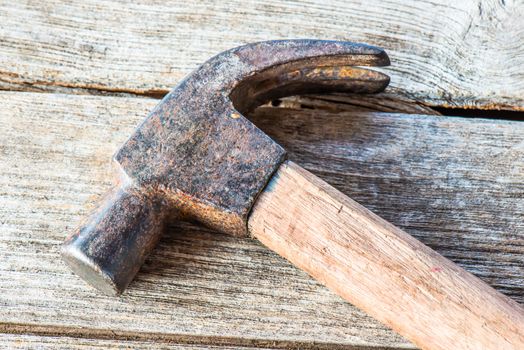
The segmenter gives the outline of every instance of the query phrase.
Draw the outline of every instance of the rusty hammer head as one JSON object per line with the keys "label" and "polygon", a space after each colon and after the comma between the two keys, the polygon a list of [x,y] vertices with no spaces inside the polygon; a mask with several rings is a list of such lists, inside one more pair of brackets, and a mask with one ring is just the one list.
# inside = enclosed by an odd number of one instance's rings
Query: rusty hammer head
{"label": "rusty hammer head", "polygon": [[285,157],[285,151],[243,116],[256,107],[271,100],[286,96],[308,93],[347,92],[372,93],[383,91],[390,79],[384,74],[356,66],[384,66],[390,63],[384,50],[366,45],[346,42],[311,40],[284,40],[255,43],[228,50],[210,59],[187,77],[164,98],[116,153],[114,159],[121,171],[121,184],[106,197],[105,203],[66,241],[62,253],[67,264],[88,282],[107,294],[119,294],[126,288],[159,238],[164,222],[173,216],[195,220],[219,231],[240,236],[247,235],[247,218],[256,198]]}

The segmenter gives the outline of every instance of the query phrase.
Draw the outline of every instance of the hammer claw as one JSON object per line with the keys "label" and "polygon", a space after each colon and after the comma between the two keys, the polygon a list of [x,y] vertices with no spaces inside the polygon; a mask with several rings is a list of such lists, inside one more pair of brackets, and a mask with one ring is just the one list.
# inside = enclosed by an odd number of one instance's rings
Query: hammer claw
{"label": "hammer claw", "polygon": [[340,41],[317,40],[311,39],[303,39],[299,40],[284,40],[270,41],[248,44],[225,52],[215,57],[226,56],[231,53],[240,58],[246,65],[243,74],[257,74],[269,68],[286,64],[294,64],[299,67],[310,66],[386,66],[390,64],[389,58],[384,50],[380,48],[364,44]]}
{"label": "hammer claw", "polygon": [[250,44],[233,49],[215,57],[210,61],[220,61],[220,65],[211,65],[215,70],[217,66],[224,67],[230,67],[234,61],[234,74],[228,74],[235,80],[228,82],[232,91],[230,95],[231,100],[236,109],[242,113],[248,113],[259,105],[263,104],[273,99],[292,95],[312,93],[341,92],[375,93],[383,90],[389,84],[389,77],[382,73],[358,67],[359,66],[386,66],[390,64],[389,58],[384,50],[368,45],[346,42],[333,41],[307,40],[288,40],[264,42]]}
{"label": "hammer claw", "polygon": [[320,94],[337,92],[342,93],[377,93],[383,91],[388,85],[390,80],[388,76],[380,72],[359,67],[349,66],[307,66],[297,67],[297,62],[290,66],[276,68],[280,72],[266,71],[255,76],[243,80],[232,93],[230,97],[236,109],[245,114],[262,104],[272,100],[288,96],[307,94]]}

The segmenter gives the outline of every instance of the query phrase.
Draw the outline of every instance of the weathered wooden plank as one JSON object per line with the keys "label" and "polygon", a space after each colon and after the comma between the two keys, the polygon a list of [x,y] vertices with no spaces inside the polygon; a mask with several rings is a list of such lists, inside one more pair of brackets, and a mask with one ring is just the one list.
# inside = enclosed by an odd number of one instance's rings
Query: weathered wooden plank
{"label": "weathered wooden plank", "polygon": [[237,338],[240,345],[290,342],[373,345],[387,344],[394,347],[406,345],[405,341],[338,298],[262,246],[250,240],[241,240],[182,225],[174,226],[131,289],[121,298],[107,298],[88,287],[59,261],[58,249],[65,236],[87,212],[82,203],[91,202],[109,187],[110,175],[109,156],[158,101],[138,98],[108,98],[26,93],[1,93],[4,107],[1,112],[1,161],[0,174],[2,233],[0,240],[0,317],[8,332],[20,324],[47,325],[61,333],[69,333],[76,329],[85,333],[109,336],[114,332],[163,334],[176,340],[201,342],[203,338]]}
{"label": "weathered wooden plank", "polygon": [[[306,347],[316,344],[350,348],[357,346],[411,347],[407,342],[346,303],[255,241],[238,239],[186,224],[174,224],[123,298],[104,297],[88,287],[59,261],[58,249],[65,236],[92,207],[94,200],[110,186],[109,156],[157,101],[148,99],[3,92],[0,96],[4,106],[0,111],[0,303],[0,316],[3,332],[26,330],[36,326],[46,328],[41,332],[109,336],[114,333],[139,336],[146,341],[152,333],[176,341],[202,343],[202,339],[229,339],[228,344],[281,347],[296,344]],[[524,236],[524,123],[379,113],[330,113],[314,110],[292,110],[263,107],[254,118],[255,122],[289,150],[291,158],[388,220],[409,232],[517,301],[524,302],[523,270]]]}
{"label": "weathered wooden plank", "polygon": [[[134,349],[138,350],[161,349],[184,350],[200,350],[204,349],[221,350],[229,350],[238,349],[238,347],[224,346],[185,344],[179,344],[157,340],[153,341],[112,340],[108,339],[89,339],[59,336],[44,336],[20,334],[0,334],[0,348],[13,350],[18,349],[36,349],[71,350],[94,349]],[[244,347],[241,349],[252,350],[261,348]]]}
{"label": "weathered wooden plank", "polygon": [[1,89],[68,91],[72,88],[82,91],[130,92],[140,94],[162,94],[198,65],[220,51],[243,43],[270,39],[302,37],[359,41],[384,47],[391,55],[393,66],[387,70],[392,76],[391,90],[409,99],[436,106],[460,106],[524,110],[524,48],[521,44],[524,39],[524,6],[521,0],[418,1],[414,3],[397,0],[380,1],[310,0],[303,2],[276,0],[262,2],[228,1],[146,1],[130,3],[126,1],[51,1],[39,2],[25,1],[4,1],[0,3],[0,85]]}

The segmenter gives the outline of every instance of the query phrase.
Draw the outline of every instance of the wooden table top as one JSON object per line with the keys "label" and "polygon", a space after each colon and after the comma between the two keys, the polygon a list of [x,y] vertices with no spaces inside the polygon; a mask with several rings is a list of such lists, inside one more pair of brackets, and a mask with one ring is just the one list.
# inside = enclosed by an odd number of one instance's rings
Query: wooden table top
{"label": "wooden table top", "polygon": [[[186,223],[174,223],[122,298],[102,296],[69,271],[59,258],[60,244],[112,184],[111,155],[163,95],[201,62],[225,49],[252,41],[285,38],[313,38],[358,41],[384,47],[390,55],[393,66],[382,69],[393,78],[390,89],[378,96],[305,96],[286,99],[277,106],[261,106],[250,119],[289,151],[291,159],[520,303],[524,303],[524,123],[518,121],[524,108],[524,4],[517,1],[407,2],[398,0],[358,2],[309,0],[301,3],[278,0],[261,3],[238,1],[193,2],[148,0],[132,4],[115,1],[92,1],[0,2],[0,260],[0,348],[19,349],[163,348],[176,349],[288,348],[387,349],[414,348],[410,343],[360,311],[254,240],[234,238]],[[484,109],[483,118],[443,116],[438,112],[450,107]],[[489,108],[509,111],[490,114]]]}

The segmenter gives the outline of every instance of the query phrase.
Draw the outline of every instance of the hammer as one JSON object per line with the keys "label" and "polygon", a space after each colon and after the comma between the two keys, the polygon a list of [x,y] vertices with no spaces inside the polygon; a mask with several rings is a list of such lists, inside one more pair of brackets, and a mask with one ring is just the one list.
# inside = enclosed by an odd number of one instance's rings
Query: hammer
{"label": "hammer", "polygon": [[427,349],[524,349],[524,311],[520,305],[349,198],[323,181],[286,158],[286,151],[244,117],[259,105],[281,97],[307,93],[345,92],[376,93],[385,89],[389,82],[388,75],[362,67],[389,65],[389,58],[381,48],[347,42],[312,40],[284,40],[254,43],[228,50],[210,59],[188,76],[161,101],[112,158],[119,171],[119,180],[98,209],[66,240],[62,252],[63,259],[74,272],[105,294],[118,295],[127,287],[158,240],[167,221],[176,219],[197,221],[217,231],[241,237],[253,237],[311,275],[336,293],[421,347]]}

